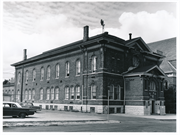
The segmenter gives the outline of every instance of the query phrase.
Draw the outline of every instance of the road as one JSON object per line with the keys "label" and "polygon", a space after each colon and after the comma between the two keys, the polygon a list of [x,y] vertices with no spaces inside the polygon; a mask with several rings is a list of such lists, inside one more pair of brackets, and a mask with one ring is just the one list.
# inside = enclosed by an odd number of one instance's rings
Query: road
{"label": "road", "polygon": [[[112,120],[117,120],[122,122],[120,123],[112,124],[92,124],[74,125],[48,126],[32,127],[3,127],[3,132],[176,132],[176,121],[170,121],[162,120],[164,121],[159,120],[142,118],[130,117],[124,117],[120,116],[110,115],[109,119]],[[107,116],[105,115],[100,115],[98,116],[104,118]]]}

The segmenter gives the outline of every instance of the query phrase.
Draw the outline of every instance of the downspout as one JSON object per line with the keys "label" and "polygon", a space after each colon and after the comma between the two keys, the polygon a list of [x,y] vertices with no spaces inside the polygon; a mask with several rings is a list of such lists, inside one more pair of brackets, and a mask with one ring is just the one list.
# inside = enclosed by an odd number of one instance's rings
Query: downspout
{"label": "downspout", "polygon": [[125,96],[126,84],[125,79],[123,74],[124,86],[124,104],[123,102],[124,110],[124,114],[125,112]]}

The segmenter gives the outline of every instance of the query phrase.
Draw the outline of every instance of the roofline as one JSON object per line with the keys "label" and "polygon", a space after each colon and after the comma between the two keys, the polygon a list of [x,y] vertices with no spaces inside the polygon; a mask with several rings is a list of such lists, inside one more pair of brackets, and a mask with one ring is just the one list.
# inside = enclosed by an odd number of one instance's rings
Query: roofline
{"label": "roofline", "polygon": [[168,64],[176,71],[176,69],[168,60]]}
{"label": "roofline", "polygon": [[[125,46],[125,40],[122,39],[112,35],[109,35],[108,32],[104,32],[104,33],[88,38],[88,40],[84,42],[85,41],[81,40],[75,42],[69,43],[71,44],[64,45],[60,47],[47,51],[46,51],[41,54],[35,56],[28,59],[17,62],[18,63],[11,64],[11,66],[17,66],[23,64],[28,63],[34,60],[43,59],[41,58],[49,57],[51,55],[57,55],[56,51],[61,51],[61,49],[65,49],[68,48],[67,50],[78,48],[80,47],[78,46],[86,46],[92,43],[103,41],[108,41],[109,38],[110,42],[112,42],[118,44],[118,41],[122,41],[121,46],[125,47],[130,48],[130,47]],[[74,48],[69,48],[69,47],[73,47]],[[62,52],[64,52],[63,50]]]}
{"label": "roofline", "polygon": [[151,71],[152,69],[156,68],[165,76],[166,76],[162,69],[160,68],[156,65],[146,71],[147,72]]}

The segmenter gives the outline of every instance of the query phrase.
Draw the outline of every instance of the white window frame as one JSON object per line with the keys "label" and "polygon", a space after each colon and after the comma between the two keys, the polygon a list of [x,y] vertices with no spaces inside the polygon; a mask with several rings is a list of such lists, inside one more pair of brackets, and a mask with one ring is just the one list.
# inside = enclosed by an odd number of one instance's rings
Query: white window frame
{"label": "white window frame", "polygon": [[[92,84],[91,87],[91,99],[96,100],[97,98],[97,89],[96,85]],[[94,99],[94,94],[95,92],[95,97]],[[95,90],[96,91],[94,91],[94,90]]]}
{"label": "white window frame", "polygon": [[65,87],[65,100],[68,100],[69,98],[69,87]]}
{"label": "white window frame", "polygon": [[45,80],[44,79],[44,67],[42,67],[41,70],[41,81]]}
{"label": "white window frame", "polygon": [[57,86],[55,89],[55,100],[59,100],[59,88]]}
{"label": "white window frame", "polygon": [[[80,100],[81,96],[80,98],[80,86],[76,86],[76,100]],[[79,99],[78,97],[79,95]]]}
{"label": "white window frame", "polygon": [[54,88],[52,87],[50,91],[51,96],[51,100],[54,100]]}
{"label": "white window frame", "polygon": [[95,72],[97,69],[97,57],[96,56],[92,56],[91,63],[91,68],[92,72]]}
{"label": "white window frame", "polygon": [[75,91],[73,86],[71,86],[70,89],[70,99],[73,100],[74,100],[75,96]]}
{"label": "white window frame", "polygon": [[40,90],[40,100],[43,100],[43,91],[44,91],[42,87]]}
{"label": "white window frame", "polygon": [[33,83],[36,79],[36,71],[37,70],[33,69]]}
{"label": "white window frame", "polygon": [[47,69],[47,80],[50,80],[50,76],[51,72],[50,66],[48,66]]}
{"label": "white window frame", "polygon": [[25,77],[25,83],[28,83],[28,70],[26,70]]}
{"label": "white window frame", "polygon": [[56,64],[56,79],[60,78],[59,77],[59,64]]}
{"label": "white window frame", "polygon": [[80,71],[81,65],[79,58],[76,62],[76,75],[80,75],[81,69]]}
{"label": "white window frame", "polygon": [[47,93],[46,96],[46,100],[50,100],[50,90],[51,89],[47,88],[46,93]]}
{"label": "white window frame", "polygon": [[66,72],[65,77],[69,77],[70,75],[70,71],[69,73],[70,64],[68,60],[65,65],[66,71],[65,69]]}
{"label": "white window frame", "polygon": [[28,99],[31,100],[32,98],[32,91],[30,89],[28,92]]}

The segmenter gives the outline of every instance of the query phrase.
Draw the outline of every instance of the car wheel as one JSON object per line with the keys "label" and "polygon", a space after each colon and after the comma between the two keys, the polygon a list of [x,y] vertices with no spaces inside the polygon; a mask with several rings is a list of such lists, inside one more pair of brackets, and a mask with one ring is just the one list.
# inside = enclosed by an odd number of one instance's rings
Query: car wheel
{"label": "car wheel", "polygon": [[20,113],[19,117],[21,118],[25,118],[26,116],[26,114],[24,113]]}

